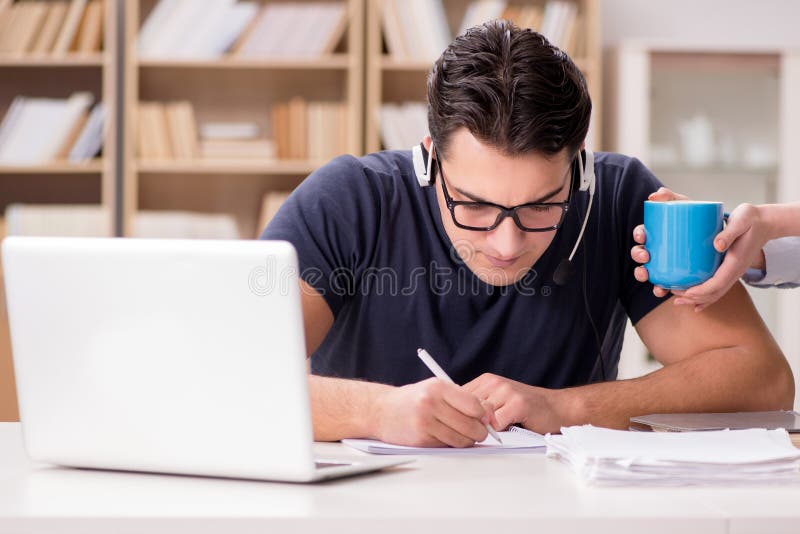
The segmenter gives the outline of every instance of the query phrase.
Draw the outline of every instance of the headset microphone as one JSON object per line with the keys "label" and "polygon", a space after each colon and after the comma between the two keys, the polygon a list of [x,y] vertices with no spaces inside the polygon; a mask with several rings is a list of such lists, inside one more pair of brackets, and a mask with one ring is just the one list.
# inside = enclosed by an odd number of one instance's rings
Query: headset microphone
{"label": "headset microphone", "polygon": [[585,162],[579,153],[578,157],[579,191],[589,191],[589,199],[587,209],[578,237],[572,250],[568,258],[561,260],[553,273],[553,280],[556,285],[561,286],[566,285],[574,272],[574,267],[572,263],[573,258],[582,240],[592,207],[595,188],[594,155],[590,150],[587,149],[581,152],[585,158]]}

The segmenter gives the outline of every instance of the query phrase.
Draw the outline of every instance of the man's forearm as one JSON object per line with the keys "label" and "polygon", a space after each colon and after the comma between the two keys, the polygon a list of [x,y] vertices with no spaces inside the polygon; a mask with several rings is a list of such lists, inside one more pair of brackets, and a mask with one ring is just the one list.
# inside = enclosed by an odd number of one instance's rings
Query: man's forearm
{"label": "man's forearm", "polygon": [[672,364],[640,378],[596,384],[560,390],[562,404],[567,407],[564,417],[564,425],[587,424],[616,428],[628,428],[630,417],[654,413],[754,411],[782,409],[791,409],[794,397],[794,386],[791,371],[779,351],[767,366],[761,358],[756,358],[751,350],[735,347],[716,349]]}
{"label": "man's forearm", "polygon": [[309,380],[314,436],[316,441],[335,441],[345,438],[373,437],[376,398],[390,387],[382,384],[310,375]]}

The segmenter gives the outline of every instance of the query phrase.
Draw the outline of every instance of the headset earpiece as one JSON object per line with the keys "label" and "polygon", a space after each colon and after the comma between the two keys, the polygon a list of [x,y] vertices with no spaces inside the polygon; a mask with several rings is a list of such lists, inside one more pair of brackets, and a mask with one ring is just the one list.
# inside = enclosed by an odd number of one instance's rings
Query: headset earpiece
{"label": "headset earpiece", "polygon": [[594,193],[595,182],[594,161],[594,155],[592,151],[588,149],[585,149],[580,152],[578,159],[578,191],[589,191],[590,193]]}
{"label": "headset earpiece", "polygon": [[420,186],[425,187],[430,185],[434,182],[434,177],[432,171],[432,167],[434,148],[432,143],[431,148],[431,154],[426,150],[423,143],[420,143],[412,148],[412,158],[415,175]]}
{"label": "headset earpiece", "polygon": [[594,155],[591,150],[586,149],[580,152],[574,164],[578,168],[573,170],[573,187],[577,186],[578,191],[588,191],[589,195],[587,209],[576,241],[569,256],[561,261],[556,268],[553,275],[553,279],[556,285],[562,286],[566,285],[574,270],[572,260],[582,240],[591,211],[595,189]]}

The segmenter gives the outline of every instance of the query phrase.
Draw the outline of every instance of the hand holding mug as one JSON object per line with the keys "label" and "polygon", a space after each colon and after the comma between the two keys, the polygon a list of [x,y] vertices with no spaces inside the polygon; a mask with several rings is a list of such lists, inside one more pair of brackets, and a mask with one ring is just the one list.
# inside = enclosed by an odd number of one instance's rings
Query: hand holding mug
{"label": "hand holding mug", "polygon": [[[712,277],[700,284],[686,289],[672,289],[656,286],[653,292],[658,296],[665,296],[671,291],[676,297],[675,304],[686,304],[693,305],[696,311],[700,311],[720,299],[749,267],[764,269],[763,247],[769,237],[757,207],[747,204],[741,204],[730,214],[727,226],[713,239],[713,247],[718,253],[726,252],[723,261]],[[640,225],[634,229],[634,240],[642,245],[634,246],[630,254],[634,260],[640,263],[650,262],[650,255],[644,246],[646,239],[644,226]],[[688,198],[663,187],[648,197],[652,201],[664,201],[684,200]],[[637,280],[644,282],[651,278],[646,267],[640,266],[635,269],[634,275]]]}

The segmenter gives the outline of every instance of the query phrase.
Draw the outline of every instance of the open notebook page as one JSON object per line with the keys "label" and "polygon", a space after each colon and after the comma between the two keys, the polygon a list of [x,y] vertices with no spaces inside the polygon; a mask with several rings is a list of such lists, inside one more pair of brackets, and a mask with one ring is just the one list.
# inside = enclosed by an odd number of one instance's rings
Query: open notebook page
{"label": "open notebook page", "polygon": [[415,455],[428,454],[456,454],[460,453],[477,454],[485,454],[519,452],[528,452],[536,450],[543,452],[545,445],[544,437],[537,433],[517,427],[511,427],[510,431],[498,432],[503,442],[499,443],[490,436],[482,442],[476,443],[473,447],[463,448],[442,447],[438,448],[422,447],[412,447],[385,443],[379,440],[361,439],[344,439],[341,443],[362,451],[375,454],[411,454]]}

